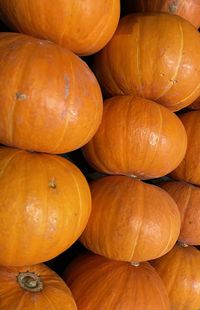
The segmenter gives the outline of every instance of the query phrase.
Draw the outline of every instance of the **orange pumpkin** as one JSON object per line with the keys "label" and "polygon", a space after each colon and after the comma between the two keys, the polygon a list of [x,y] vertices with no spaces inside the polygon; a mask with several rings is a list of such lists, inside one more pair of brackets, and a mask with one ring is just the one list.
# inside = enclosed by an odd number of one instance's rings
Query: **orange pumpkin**
{"label": "orange pumpkin", "polygon": [[164,107],[153,102],[142,98],[137,98],[129,96],[118,96],[105,101],[103,119],[98,131],[91,141],[83,148],[84,155],[90,164],[98,170],[110,174],[118,174],[133,175],[143,179],[150,179],[165,175],[177,167],[183,158],[186,151],[187,139],[184,127],[183,126],[176,115]]}
{"label": "orange pumpkin", "polygon": [[185,181],[198,185],[200,185],[200,141],[199,137],[200,127],[200,111],[193,111],[180,115],[180,119],[185,127],[188,139],[188,145],[187,150],[185,156],[183,160],[180,164],[171,174],[172,177],[178,180]]}
{"label": "orange pumpkin", "polygon": [[169,253],[153,262],[152,263],[155,268],[159,274],[165,285],[168,293],[171,304],[171,310],[198,310],[200,306],[200,252],[196,248],[191,246],[185,247],[176,245]]}
{"label": "orange pumpkin", "polygon": [[100,123],[102,115],[102,95],[98,84],[93,74],[84,62],[71,52],[47,41],[44,41],[20,34],[6,33],[1,33],[0,38],[0,143],[11,146],[29,150],[51,153],[64,153],[79,148],[90,140],[95,133]]}
{"label": "orange pumpkin", "polygon": [[180,231],[180,215],[176,204],[169,194],[160,188],[153,185],[147,184],[129,177],[123,176],[109,176],[92,182],[90,185],[92,196],[92,211],[87,225],[80,239],[83,245],[95,253],[105,256],[111,259],[125,261],[146,261],[163,255],[169,251],[174,245],[178,238]]}
{"label": "orange pumpkin", "polygon": [[22,150],[0,147],[0,186],[1,190],[0,199],[0,247],[1,251],[0,260],[0,265],[15,266],[23,266],[35,264],[46,261],[56,256],[68,248],[79,238],[87,223],[91,209],[91,197],[88,184],[80,171],[75,165],[63,158],[56,156],[44,154],[30,153]]}
{"label": "orange pumpkin", "polygon": [[200,28],[200,1],[198,0],[124,0],[124,4],[126,11],[130,13],[135,11],[136,12],[166,12],[170,14],[174,14],[178,15],[191,22],[196,28]]}
{"label": "orange pumpkin", "polygon": [[72,291],[74,297],[77,304],[78,309],[83,310],[103,310],[153,310],[157,309],[162,310],[170,310],[169,300],[164,286],[160,278],[152,266],[146,262],[138,266],[130,263],[107,260],[103,257],[91,254],[77,257],[67,268],[64,275],[64,279],[67,283]]}
{"label": "orange pumpkin", "polygon": [[119,20],[120,10],[120,0],[75,0],[56,0],[52,6],[52,2],[48,0],[30,0],[26,1],[6,0],[0,0],[0,5],[1,17],[10,27],[19,31],[33,36],[50,40],[68,48],[76,53],[80,55],[87,55],[92,54],[103,48],[111,38],[115,31]]}
{"label": "orange pumpkin", "polygon": [[199,110],[200,108],[200,97],[198,97],[189,107],[190,109],[195,110]]}
{"label": "orange pumpkin", "polygon": [[13,310],[17,309],[22,310],[24,309],[29,310],[41,309],[42,310],[48,309],[57,310],[76,310],[77,308],[71,292],[60,277],[54,272],[45,265],[38,265],[18,268],[16,267],[0,267],[0,306],[1,310]]}
{"label": "orange pumpkin", "polygon": [[182,242],[192,245],[200,245],[200,209],[199,205],[200,201],[200,188],[184,182],[163,182],[160,186],[170,194],[177,204],[181,215],[181,229],[180,234],[178,239]]}
{"label": "orange pumpkin", "polygon": [[178,16],[164,13],[147,13],[141,14],[129,15],[121,19],[118,27],[112,39],[103,50],[96,55],[94,65],[94,70],[102,86],[109,95],[135,95],[153,100],[164,105],[173,111],[177,111],[193,102],[200,94],[200,34],[190,23]]}

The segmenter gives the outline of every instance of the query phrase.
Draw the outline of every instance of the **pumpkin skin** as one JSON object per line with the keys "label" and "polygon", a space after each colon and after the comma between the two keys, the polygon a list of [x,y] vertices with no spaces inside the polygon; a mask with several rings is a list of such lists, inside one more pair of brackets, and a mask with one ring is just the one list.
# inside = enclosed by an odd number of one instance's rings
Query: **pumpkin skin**
{"label": "pumpkin skin", "polygon": [[198,97],[189,107],[190,109],[195,110],[199,110],[200,108],[200,97]]}
{"label": "pumpkin skin", "polygon": [[193,111],[185,113],[179,116],[186,130],[187,135],[188,139],[188,145],[186,153],[184,158],[180,164],[171,174],[171,176],[177,180],[185,181],[193,184],[200,185],[200,160],[199,156],[200,152],[200,142],[199,138],[200,126],[200,111]]}
{"label": "pumpkin skin", "polygon": [[179,16],[162,13],[148,13],[144,14],[140,13],[126,16],[122,18],[113,37],[104,49],[95,56],[94,65],[94,70],[98,79],[104,90],[109,95],[135,95],[156,101],[156,102],[164,105],[173,111],[177,111],[193,102],[200,94],[200,56],[199,52],[200,46],[200,34],[191,24]]}
{"label": "pumpkin skin", "polygon": [[175,201],[179,209],[181,217],[181,229],[180,234],[178,239],[182,242],[191,245],[200,245],[200,210],[199,206],[200,198],[200,188],[196,186],[183,182],[165,182],[159,185],[168,192]]}
{"label": "pumpkin skin", "polygon": [[80,238],[81,243],[87,248],[93,252],[104,256],[111,259],[123,261],[147,261],[163,255],[169,251],[174,245],[178,238],[180,231],[180,215],[176,204],[169,194],[160,188],[126,176],[108,176],[90,183],[90,187],[92,196],[92,211],[87,225],[83,233]]}
{"label": "pumpkin skin", "polygon": [[171,304],[171,310],[196,310],[200,308],[200,252],[196,248],[192,246],[184,247],[176,245],[173,250],[168,253],[164,256],[152,262],[153,265],[159,274],[165,285],[168,293]]}
{"label": "pumpkin skin", "polygon": [[100,256],[92,254],[87,254],[77,258],[67,267],[64,275],[64,279],[71,289],[79,310],[90,310],[92,309],[99,310],[103,309],[108,310],[112,309],[119,310],[123,309],[130,310],[153,310],[157,309],[162,310],[169,310],[170,308],[168,297],[166,293],[166,290],[160,278],[153,268],[149,263],[145,262],[138,266],[133,266],[129,263],[123,262],[112,261]]}
{"label": "pumpkin skin", "polygon": [[[23,267],[0,267],[0,300],[1,310],[13,310],[17,309],[21,310],[25,309],[30,310],[41,309],[45,310],[49,309],[60,310],[60,309],[67,310],[76,310],[77,308],[74,300],[70,290],[59,276],[45,265],[41,264],[39,265]],[[27,274],[27,270],[33,275],[38,275],[43,284],[43,289],[39,290],[35,292],[34,289],[22,289],[17,280],[18,276],[23,273]]]}
{"label": "pumpkin skin", "polygon": [[60,47],[50,42],[40,40],[20,34],[6,33],[1,33],[0,38],[0,143],[11,146],[33,151],[52,153],[56,154],[68,152],[78,148],[88,142],[95,133],[101,121],[102,113],[102,97],[99,85],[94,75],[84,62],[71,52]]}
{"label": "pumpkin skin", "polygon": [[142,179],[150,179],[165,175],[177,167],[183,158],[186,151],[187,143],[187,139],[184,127],[176,115],[164,107],[151,101],[139,97],[123,96],[118,96],[104,101],[104,109],[102,122],[97,132],[87,145],[83,147],[83,152],[86,159],[96,170],[110,174],[133,175]]}
{"label": "pumpkin skin", "polygon": [[136,12],[165,12],[171,14],[175,14],[180,16],[192,23],[196,28],[200,28],[200,4],[199,0],[125,0],[124,3],[125,8],[127,13]]}
{"label": "pumpkin skin", "polygon": [[119,20],[120,10],[120,0],[85,0],[87,1],[77,0],[75,4],[73,0],[58,0],[53,4],[47,0],[33,0],[24,1],[12,0],[8,1],[0,0],[0,9],[3,20],[13,29],[36,37],[47,39],[67,48],[80,55],[90,55],[102,49],[112,37],[116,29]]}
{"label": "pumpkin skin", "polygon": [[1,250],[0,265],[7,266],[22,266],[31,265],[46,261],[56,256],[68,248],[79,238],[87,223],[91,210],[91,197],[89,187],[85,178],[80,171],[75,165],[63,158],[56,156],[46,154],[30,153],[22,150],[0,147],[0,186],[1,190],[0,201],[0,246]]}

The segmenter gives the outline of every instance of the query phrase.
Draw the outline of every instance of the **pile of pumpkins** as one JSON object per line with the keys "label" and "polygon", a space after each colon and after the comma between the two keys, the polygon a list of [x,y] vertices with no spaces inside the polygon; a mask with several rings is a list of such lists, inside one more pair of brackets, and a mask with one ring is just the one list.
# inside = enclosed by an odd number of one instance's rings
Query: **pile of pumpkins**
{"label": "pile of pumpkins", "polygon": [[[126,15],[120,19],[120,0],[85,0],[31,1],[0,0],[1,19],[14,32],[0,33],[0,144],[0,287],[0,310],[25,309],[92,310],[200,310],[200,252],[195,246],[200,244],[200,109],[200,35],[197,29],[200,25],[200,2],[192,0],[185,1],[155,0],[121,1],[121,10]],[[67,266],[62,279],[43,263],[57,256],[69,248],[78,239],[88,251],[77,257]],[[97,171],[105,175],[89,184],[80,169],[60,155],[81,148],[86,161]],[[80,57],[92,55],[92,69]]]}

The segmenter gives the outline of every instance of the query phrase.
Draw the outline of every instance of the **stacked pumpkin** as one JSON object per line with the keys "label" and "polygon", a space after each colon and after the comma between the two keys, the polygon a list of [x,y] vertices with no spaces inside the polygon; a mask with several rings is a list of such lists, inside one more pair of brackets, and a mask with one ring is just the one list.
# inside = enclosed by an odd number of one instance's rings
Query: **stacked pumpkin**
{"label": "stacked pumpkin", "polygon": [[[3,19],[10,27],[25,34],[4,33],[0,35],[0,143],[10,147],[2,147],[0,151],[0,181],[1,185],[0,206],[1,217],[0,226],[0,247],[2,252],[0,259],[0,301],[1,309],[31,308],[30,299],[35,292],[34,301],[41,310],[50,307],[57,309],[83,309],[93,310],[106,309],[144,310],[191,309],[197,310],[200,306],[200,275],[196,269],[200,261],[200,253],[192,245],[199,244],[198,213],[198,188],[188,184],[178,182],[156,186],[143,181],[164,176],[170,173],[176,178],[198,184],[198,159],[192,149],[192,142],[196,146],[196,140],[190,138],[198,123],[185,113],[180,120],[175,112],[193,103],[200,95],[200,39],[198,31],[188,22],[178,16],[161,13],[132,14],[122,18],[113,37],[119,17],[119,1],[77,1],[58,0],[53,6],[49,1],[14,1],[0,0],[0,8]],[[74,298],[66,285],[41,263],[56,256],[71,246],[79,237],[82,244],[92,252],[77,258],[65,271],[64,279],[72,291]],[[86,159],[97,171],[109,175],[92,182],[89,188],[81,171],[70,162],[56,155],[71,151],[81,147]],[[104,93],[104,109],[102,118],[102,96],[97,80],[84,62],[77,55],[89,55],[99,51],[94,58],[94,71]],[[15,289],[18,299],[6,301],[10,289]],[[181,297],[183,273],[182,269],[188,271],[184,279],[185,295]],[[194,155],[192,171],[189,161],[189,151]],[[194,191],[194,203],[188,203],[192,191]],[[181,246],[174,245],[177,240],[181,240]],[[179,282],[173,283],[172,274]],[[3,287],[8,282],[8,290]]]}
{"label": "stacked pumpkin", "polygon": [[[87,223],[91,210],[91,196],[89,187],[84,176],[76,166],[62,157],[55,155],[69,152],[81,147],[89,141],[96,132],[102,117],[102,95],[98,82],[90,69],[74,52],[80,55],[91,54],[103,48],[115,31],[119,18],[119,1],[79,1],[74,7],[74,1],[57,1],[54,5],[49,1],[36,1],[0,1],[1,17],[11,28],[22,33],[0,33],[0,143],[5,146],[0,147],[0,247],[1,251],[0,264],[0,306],[1,310],[24,309],[78,309],[69,288],[57,275],[42,263],[58,255],[67,249],[79,238]],[[105,18],[99,24],[95,22],[103,13]],[[105,22],[109,16],[109,23]],[[85,25],[85,18],[89,24]]]}
{"label": "stacked pumpkin", "polygon": [[[188,195],[180,190],[175,190],[178,200],[169,188],[173,186],[174,182],[158,187],[143,181],[164,176],[172,172],[174,176],[185,171],[187,163],[187,155],[191,148],[190,143],[197,143],[195,138],[190,140],[187,129],[183,121],[184,115],[179,118],[173,113],[191,104],[200,94],[200,36],[197,30],[188,22],[180,17],[161,13],[148,13],[144,14],[129,15],[121,19],[118,28],[110,42],[94,58],[94,71],[102,87],[105,96],[103,117],[102,122],[97,132],[87,145],[83,147],[83,153],[88,162],[99,172],[110,175],[91,182],[90,187],[92,195],[92,212],[88,223],[80,239],[83,245],[96,254],[87,254],[78,258],[66,269],[64,277],[72,291],[79,309],[149,309],[198,310],[200,306],[200,253],[192,245],[200,244],[198,193],[194,194],[194,202],[188,200]],[[161,283],[158,276],[147,261],[151,261],[166,286]],[[192,185],[183,183],[187,187],[200,191]],[[189,174],[191,165],[187,170]],[[178,183],[178,187],[183,185]]]}

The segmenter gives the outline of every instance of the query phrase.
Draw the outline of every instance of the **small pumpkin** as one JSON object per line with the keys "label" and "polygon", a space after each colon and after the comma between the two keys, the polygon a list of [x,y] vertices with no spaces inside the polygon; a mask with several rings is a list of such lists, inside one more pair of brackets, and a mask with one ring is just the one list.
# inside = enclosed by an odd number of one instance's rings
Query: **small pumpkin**
{"label": "small pumpkin", "polygon": [[83,245],[94,253],[99,254],[111,259],[125,261],[146,261],[163,255],[169,251],[174,245],[178,238],[180,231],[180,216],[178,208],[176,204],[169,194],[160,188],[153,185],[147,184],[129,177],[123,176],[109,176],[97,180],[90,183],[90,187],[92,196],[92,211],[87,225],[80,239]]}
{"label": "small pumpkin", "polygon": [[0,147],[0,186],[1,190],[0,201],[0,247],[1,251],[0,260],[0,265],[7,266],[22,266],[31,265],[46,261],[56,256],[68,248],[78,239],[85,227],[89,218],[91,209],[91,197],[89,187],[85,178],[78,168],[66,159],[53,155],[34,153],[30,153],[22,150],[3,147]]}
{"label": "small pumpkin", "polygon": [[159,274],[165,285],[168,292],[172,310],[198,310],[200,307],[200,253],[195,247],[191,246],[184,247],[177,244],[171,251],[164,256],[152,262],[152,264]]}
{"label": "small pumpkin", "polygon": [[64,279],[70,288],[77,304],[78,309],[83,310],[102,310],[100,309],[109,310],[113,309],[118,310],[153,310],[157,309],[162,310],[170,310],[169,300],[164,286],[160,278],[152,266],[146,262],[140,264],[112,261],[100,256],[92,254],[86,254],[75,259],[65,270]]}
{"label": "small pumpkin", "polygon": [[111,40],[102,51],[95,56],[94,65],[94,70],[103,88],[108,95],[135,95],[153,100],[167,107],[173,111],[177,111],[191,104],[200,94],[200,34],[191,24],[179,16],[162,13],[141,13],[126,16],[122,18],[114,35]]}
{"label": "small pumpkin", "polygon": [[196,28],[200,28],[200,1],[198,0],[125,0],[121,2],[124,6],[126,13],[137,12],[166,12],[170,14],[174,14],[178,15],[191,22]]}
{"label": "small pumpkin", "polygon": [[102,113],[102,97],[99,85],[94,75],[84,62],[77,56],[71,52],[56,45],[50,42],[37,39],[20,34],[6,33],[0,33],[0,143],[11,146],[33,151],[52,153],[56,154],[69,152],[80,147],[89,141],[95,133],[101,121]]}
{"label": "small pumpkin", "polygon": [[76,53],[80,55],[87,55],[92,54],[103,48],[111,38],[115,31],[119,20],[120,10],[120,0],[75,0],[56,0],[52,6],[52,2],[48,0],[30,0],[26,1],[6,0],[0,0],[0,5],[1,17],[11,28],[23,33],[31,35],[35,37],[47,39],[68,48]]}
{"label": "small pumpkin", "polygon": [[199,158],[200,150],[200,141],[199,137],[200,127],[200,111],[192,111],[180,115],[179,117],[183,124],[185,128],[187,135],[188,141],[188,145],[187,150],[185,156],[182,161],[178,166],[171,174],[171,176],[177,180],[184,181],[188,182],[193,184],[200,185],[200,156]]}
{"label": "small pumpkin", "polygon": [[77,308],[71,292],[62,279],[54,272],[46,266],[42,264],[39,265],[22,267],[0,267],[0,306],[1,310],[16,310],[14,309],[23,310],[32,310],[39,309],[43,310],[47,309],[58,310],[62,309],[65,310],[76,310]]}
{"label": "small pumpkin", "polygon": [[200,188],[196,186],[183,182],[175,182],[165,182],[160,185],[163,189],[167,191],[176,202],[180,212],[181,218],[181,229],[180,234],[178,239],[182,242],[187,244],[194,245],[200,245],[200,209],[199,205],[200,199]]}
{"label": "small pumpkin", "polygon": [[96,170],[109,174],[116,174],[133,175],[142,179],[150,179],[165,175],[179,165],[185,155],[187,143],[187,139],[184,127],[176,115],[164,107],[149,100],[137,97],[127,96],[118,96],[104,101],[104,109],[102,122],[96,134],[83,149],[83,153],[87,160]]}

